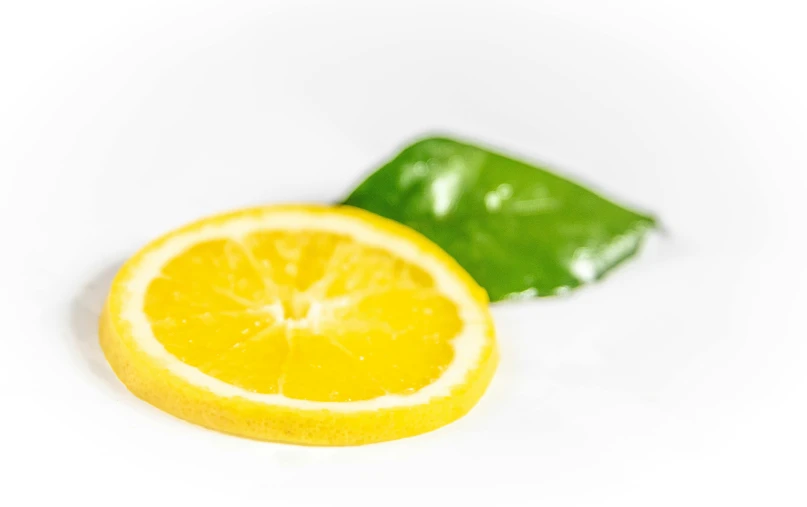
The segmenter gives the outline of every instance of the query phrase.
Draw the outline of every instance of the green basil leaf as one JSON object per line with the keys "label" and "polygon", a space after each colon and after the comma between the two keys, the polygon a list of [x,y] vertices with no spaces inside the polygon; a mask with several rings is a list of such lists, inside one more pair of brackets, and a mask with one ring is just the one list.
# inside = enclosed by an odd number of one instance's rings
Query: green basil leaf
{"label": "green basil leaf", "polygon": [[645,235],[656,224],[653,218],[621,207],[575,183],[545,170],[480,147],[445,138],[428,138],[410,145],[356,188],[344,204],[364,209],[408,225],[437,243],[458,261],[488,293],[492,301],[558,294],[599,278],[637,252]]}

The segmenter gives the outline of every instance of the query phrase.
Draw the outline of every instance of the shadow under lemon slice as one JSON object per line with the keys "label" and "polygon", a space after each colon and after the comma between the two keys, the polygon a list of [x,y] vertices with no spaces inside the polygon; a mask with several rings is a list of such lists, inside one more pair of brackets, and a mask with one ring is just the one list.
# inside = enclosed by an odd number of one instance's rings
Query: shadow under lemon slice
{"label": "shadow under lemon slice", "polygon": [[417,232],[389,220],[353,208],[300,205],[247,209],[204,219],[170,233],[143,248],[122,267],[112,285],[100,323],[100,341],[105,354],[115,373],[135,395],[171,414],[215,430],[263,440],[320,445],[353,445],[406,437],[438,428],[466,414],[483,394],[495,371],[497,358],[494,330],[485,292],[450,256]]}

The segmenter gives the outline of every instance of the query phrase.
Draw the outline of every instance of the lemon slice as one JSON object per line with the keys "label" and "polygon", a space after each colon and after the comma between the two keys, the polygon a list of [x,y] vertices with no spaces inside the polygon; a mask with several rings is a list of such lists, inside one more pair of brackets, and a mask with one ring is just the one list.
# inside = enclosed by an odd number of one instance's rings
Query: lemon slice
{"label": "lemon slice", "polygon": [[483,394],[495,370],[497,357],[493,327],[485,293],[451,257],[415,231],[383,218],[348,207],[276,206],[245,210],[208,218],[176,230],[146,246],[124,265],[113,282],[100,325],[100,341],[106,357],[119,378],[136,396],[182,419],[220,431],[263,440],[325,445],[352,445],[400,438],[435,429],[465,415]]}

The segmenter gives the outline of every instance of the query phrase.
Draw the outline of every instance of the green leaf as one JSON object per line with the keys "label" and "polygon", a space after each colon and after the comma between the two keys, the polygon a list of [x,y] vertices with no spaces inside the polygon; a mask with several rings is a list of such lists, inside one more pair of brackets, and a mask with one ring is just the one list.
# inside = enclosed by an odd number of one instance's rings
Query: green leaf
{"label": "green leaf", "polygon": [[428,138],[411,145],[369,177],[344,202],[392,219],[416,229],[446,250],[487,290],[492,301],[558,294],[599,278],[637,252],[645,235],[656,224],[653,218],[621,207],[579,185],[545,170],[479,147],[445,138]]}

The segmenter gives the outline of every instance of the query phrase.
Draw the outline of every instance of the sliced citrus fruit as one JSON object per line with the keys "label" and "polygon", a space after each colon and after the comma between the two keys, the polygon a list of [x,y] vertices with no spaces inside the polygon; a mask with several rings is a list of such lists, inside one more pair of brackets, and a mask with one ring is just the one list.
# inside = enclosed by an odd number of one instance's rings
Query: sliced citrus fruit
{"label": "sliced citrus fruit", "polygon": [[457,263],[436,245],[407,227],[363,211],[345,207],[277,206],[239,211],[205,219],[174,231],[143,248],[124,265],[114,280],[100,324],[100,343],[115,373],[135,395],[173,415],[208,428],[257,439],[323,445],[351,445],[394,439],[429,431],[461,417],[479,400],[493,375],[497,361],[494,331],[485,293]]}

